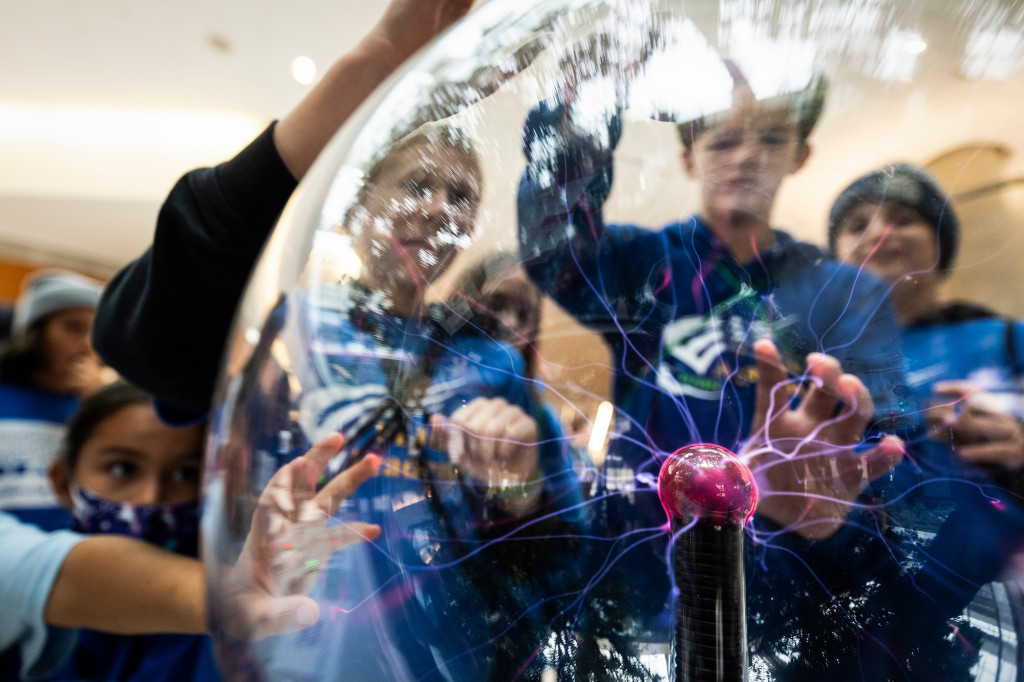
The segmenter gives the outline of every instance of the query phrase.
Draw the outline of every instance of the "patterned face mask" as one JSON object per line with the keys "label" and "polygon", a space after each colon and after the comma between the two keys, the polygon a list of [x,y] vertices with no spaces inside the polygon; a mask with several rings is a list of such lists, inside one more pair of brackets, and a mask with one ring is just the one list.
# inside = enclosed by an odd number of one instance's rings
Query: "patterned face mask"
{"label": "patterned face mask", "polygon": [[92,534],[104,533],[130,536],[174,552],[192,556],[196,556],[199,524],[199,501],[157,505],[136,505],[111,500],[73,485],[71,490],[73,523],[73,529],[81,533]]}

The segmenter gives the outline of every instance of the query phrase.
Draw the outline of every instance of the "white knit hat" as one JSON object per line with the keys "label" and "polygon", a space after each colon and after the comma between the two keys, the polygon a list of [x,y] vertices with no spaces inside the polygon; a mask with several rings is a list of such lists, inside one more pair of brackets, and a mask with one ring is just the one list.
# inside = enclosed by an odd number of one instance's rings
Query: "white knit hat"
{"label": "white knit hat", "polygon": [[12,324],[12,336],[20,336],[34,322],[43,317],[52,313],[73,308],[96,308],[102,291],[102,286],[99,282],[70,271],[55,269],[46,269],[31,273],[23,282],[21,292],[15,307]]}

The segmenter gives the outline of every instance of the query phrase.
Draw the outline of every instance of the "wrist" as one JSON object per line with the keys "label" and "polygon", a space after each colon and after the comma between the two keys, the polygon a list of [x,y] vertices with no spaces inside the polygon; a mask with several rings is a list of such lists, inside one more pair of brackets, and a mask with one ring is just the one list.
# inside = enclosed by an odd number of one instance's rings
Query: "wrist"
{"label": "wrist", "polygon": [[393,41],[384,32],[374,31],[365,36],[348,55],[348,59],[359,63],[362,68],[376,80],[383,81],[396,71],[412,53],[405,50],[398,50]]}
{"label": "wrist", "polygon": [[517,483],[507,483],[489,488],[487,492],[488,499],[493,500],[499,509],[509,514],[519,516],[524,515],[534,510],[537,506],[543,493],[543,483],[540,468],[534,470],[530,477],[524,481]]}

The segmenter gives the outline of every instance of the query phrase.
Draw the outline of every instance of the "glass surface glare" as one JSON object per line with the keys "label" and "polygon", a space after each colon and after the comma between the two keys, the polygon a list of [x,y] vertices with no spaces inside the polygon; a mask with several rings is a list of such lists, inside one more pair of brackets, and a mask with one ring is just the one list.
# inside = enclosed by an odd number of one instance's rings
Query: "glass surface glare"
{"label": "glass surface glare", "polygon": [[[1017,680],[1021,661],[1018,625],[1024,612],[1024,347],[1023,162],[1024,6],[1013,0],[491,1],[417,56],[332,143],[289,205],[253,276],[229,343],[208,452],[203,540],[213,634],[224,677],[242,680],[670,680],[696,640],[713,642],[738,680]],[[711,540],[693,543],[694,524],[668,520],[657,495],[658,471],[673,451],[696,442],[733,449],[754,474],[758,501],[733,560],[743,594],[679,597],[697,563],[716,566],[714,521],[701,521]],[[677,608],[743,607],[745,642],[692,634],[702,622]]]}

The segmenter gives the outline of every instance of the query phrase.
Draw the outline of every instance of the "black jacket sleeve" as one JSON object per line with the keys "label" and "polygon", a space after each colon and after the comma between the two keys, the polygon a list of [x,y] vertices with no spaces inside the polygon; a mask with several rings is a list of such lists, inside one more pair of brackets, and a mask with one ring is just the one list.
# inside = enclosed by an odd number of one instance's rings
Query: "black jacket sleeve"
{"label": "black jacket sleeve", "polygon": [[160,210],[153,243],[142,256],[125,267],[108,284],[98,307],[93,330],[93,344],[102,358],[125,378],[154,395],[162,416],[180,422],[201,418],[209,409],[227,337],[246,283],[265,242],[297,184],[273,146],[273,124],[234,158],[215,167],[193,170],[178,181]]}

